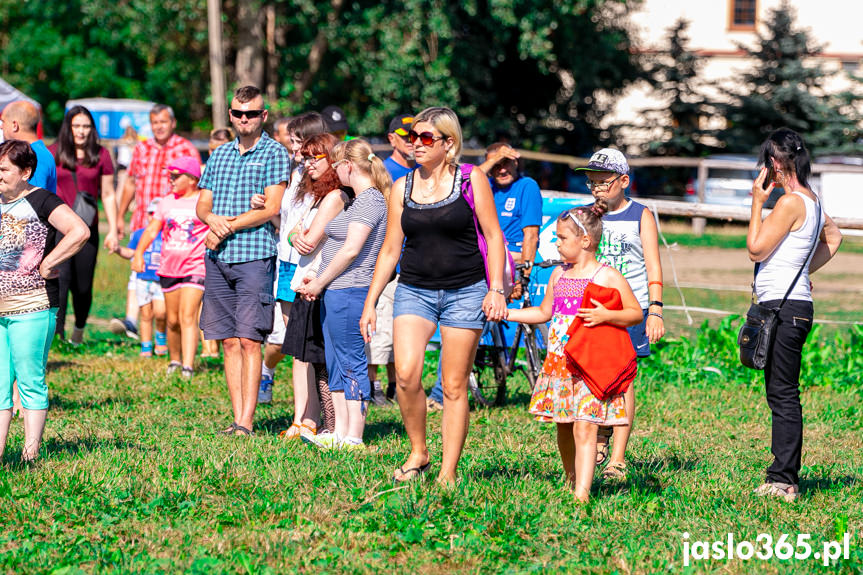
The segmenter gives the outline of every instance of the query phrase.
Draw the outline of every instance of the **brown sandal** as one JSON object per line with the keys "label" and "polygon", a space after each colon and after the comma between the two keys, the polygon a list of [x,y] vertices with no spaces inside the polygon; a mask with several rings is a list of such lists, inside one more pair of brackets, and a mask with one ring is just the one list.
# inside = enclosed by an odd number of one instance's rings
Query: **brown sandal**
{"label": "brown sandal", "polygon": [[608,480],[625,481],[627,474],[627,467],[626,463],[609,463],[607,467],[602,471],[601,476],[603,479]]}
{"label": "brown sandal", "polygon": [[597,442],[596,465],[598,467],[603,465],[608,460],[609,454],[609,443],[610,439],[613,434],[613,428],[609,427],[600,427],[597,434]]}

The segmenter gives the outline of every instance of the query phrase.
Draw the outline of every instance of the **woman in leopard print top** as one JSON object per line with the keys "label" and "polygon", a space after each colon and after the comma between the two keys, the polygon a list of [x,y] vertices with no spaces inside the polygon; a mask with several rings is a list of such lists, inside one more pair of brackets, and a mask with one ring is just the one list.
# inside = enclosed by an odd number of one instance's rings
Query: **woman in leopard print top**
{"label": "woman in leopard print top", "polygon": [[[28,143],[18,140],[8,140],[0,145],[0,460],[4,450],[12,415],[12,389],[16,379],[20,394],[25,425],[25,444],[21,458],[28,463],[37,457],[47,413],[48,399],[45,371],[48,352],[54,331],[58,302],[57,267],[80,250],[89,237],[88,227],[58,196],[28,183],[37,165],[37,158]],[[56,242],[57,232],[62,233],[62,240]]]}

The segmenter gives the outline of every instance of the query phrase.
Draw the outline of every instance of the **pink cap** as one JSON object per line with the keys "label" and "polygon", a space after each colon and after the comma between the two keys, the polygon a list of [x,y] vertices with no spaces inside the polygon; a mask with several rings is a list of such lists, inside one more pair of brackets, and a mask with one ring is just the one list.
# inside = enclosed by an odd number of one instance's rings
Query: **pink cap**
{"label": "pink cap", "polygon": [[176,159],[169,164],[167,168],[168,172],[181,172],[192,176],[197,179],[200,179],[201,175],[200,163],[198,158],[188,156],[184,156]]}

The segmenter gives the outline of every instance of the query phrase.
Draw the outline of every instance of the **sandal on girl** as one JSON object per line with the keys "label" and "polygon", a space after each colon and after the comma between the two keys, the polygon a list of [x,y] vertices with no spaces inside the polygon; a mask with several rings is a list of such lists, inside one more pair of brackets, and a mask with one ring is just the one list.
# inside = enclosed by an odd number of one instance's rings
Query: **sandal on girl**
{"label": "sandal on girl", "polygon": [[596,466],[598,467],[604,464],[608,460],[609,454],[609,442],[614,430],[610,427],[600,427],[597,436],[597,443]]}
{"label": "sandal on girl", "polygon": [[602,471],[601,476],[603,479],[610,480],[617,480],[622,481],[626,479],[627,467],[626,463],[609,463],[607,467]]}
{"label": "sandal on girl", "polygon": [[313,427],[309,426],[304,423],[300,424],[301,429],[300,432],[300,436],[312,437],[317,435],[317,426]]}
{"label": "sandal on girl", "polygon": [[[289,428],[281,431],[277,436],[281,439],[295,439],[299,438],[302,432],[301,425],[294,422]],[[297,432],[291,432],[296,428]]]}

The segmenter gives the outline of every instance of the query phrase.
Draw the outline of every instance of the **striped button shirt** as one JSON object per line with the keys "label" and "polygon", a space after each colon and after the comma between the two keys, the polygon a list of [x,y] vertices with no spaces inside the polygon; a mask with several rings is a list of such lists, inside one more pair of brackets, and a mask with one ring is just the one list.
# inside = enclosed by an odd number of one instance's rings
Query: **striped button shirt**
{"label": "striped button shirt", "polygon": [[147,208],[153,199],[163,197],[169,193],[171,188],[166,169],[169,163],[180,157],[189,156],[196,157],[200,162],[200,154],[190,141],[173,133],[164,146],[159,144],[153,139],[149,139],[136,145],[133,151],[128,171],[129,176],[135,177],[135,201],[136,205],[132,217],[130,229],[135,230],[145,227],[147,223]]}
{"label": "striped button shirt", "polygon": [[[221,146],[213,151],[198,187],[212,191],[213,213],[227,217],[238,216],[250,210],[250,198],[256,194],[263,194],[266,187],[287,183],[290,177],[288,151],[264,132],[254,146],[241,155],[239,148],[239,139]],[[277,242],[273,225],[268,221],[262,225],[237,231],[223,240],[216,250],[207,250],[208,256],[226,263],[240,263],[263,259],[277,255]]]}

